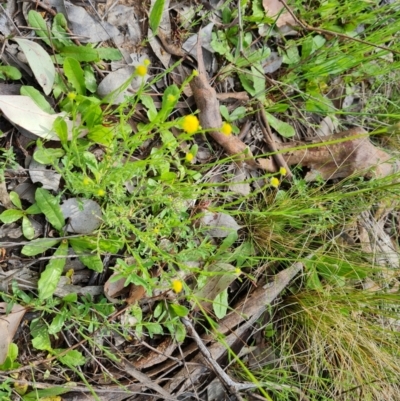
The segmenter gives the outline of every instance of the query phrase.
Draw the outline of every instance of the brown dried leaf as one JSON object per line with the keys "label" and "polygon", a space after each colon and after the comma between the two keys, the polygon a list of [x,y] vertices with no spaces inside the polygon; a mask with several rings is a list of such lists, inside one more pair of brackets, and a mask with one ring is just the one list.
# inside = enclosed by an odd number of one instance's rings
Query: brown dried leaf
{"label": "brown dried leaf", "polygon": [[26,308],[18,304],[14,304],[9,314],[7,316],[6,313],[8,304],[3,301],[0,305],[0,312],[2,315],[0,319],[0,331],[1,335],[0,342],[0,364],[4,363],[7,356],[9,347],[21,321],[26,311]]}
{"label": "brown dried leaf", "polygon": [[275,22],[277,27],[279,28],[286,25],[296,26],[297,23],[290,13],[288,13],[281,1],[277,0],[263,0],[263,6],[265,11],[269,17],[276,17],[279,13],[279,16]]}

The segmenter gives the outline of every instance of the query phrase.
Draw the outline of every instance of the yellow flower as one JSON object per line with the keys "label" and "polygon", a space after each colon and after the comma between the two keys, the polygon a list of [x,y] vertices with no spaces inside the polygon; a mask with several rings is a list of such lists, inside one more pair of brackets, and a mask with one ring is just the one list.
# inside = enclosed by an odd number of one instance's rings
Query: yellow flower
{"label": "yellow flower", "polygon": [[88,186],[91,182],[90,178],[86,177],[82,180],[83,185]]}
{"label": "yellow flower", "polygon": [[68,99],[72,101],[76,99],[76,95],[77,96],[75,92],[69,92],[67,95]]}
{"label": "yellow flower", "polygon": [[279,171],[280,175],[285,176],[286,176],[287,172],[286,168],[284,167],[280,167]]}
{"label": "yellow flower", "polygon": [[200,74],[199,73],[198,70],[193,70],[192,73],[193,76],[196,77]]}
{"label": "yellow flower", "polygon": [[136,74],[142,77],[144,77],[147,73],[147,67],[144,65],[140,65],[136,67]]}
{"label": "yellow flower", "polygon": [[103,197],[101,196],[105,196],[106,192],[104,191],[106,190],[100,189],[97,190],[97,195]]}
{"label": "yellow flower", "polygon": [[280,183],[279,179],[275,177],[272,177],[270,180],[270,185],[275,188],[279,188],[278,187]]}
{"label": "yellow flower", "polygon": [[229,136],[232,134],[232,127],[229,123],[225,122],[224,122],[221,128],[221,131],[224,135]]}
{"label": "yellow flower", "polygon": [[185,158],[187,162],[191,162],[194,158],[194,155],[191,153],[187,153],[185,157]]}
{"label": "yellow flower", "polygon": [[200,126],[200,125],[199,121],[197,117],[193,115],[188,115],[183,118],[183,120],[182,127],[184,131],[190,134],[194,134],[195,133],[199,130]]}
{"label": "yellow flower", "polygon": [[143,62],[143,65],[147,67],[147,65],[148,67],[151,63],[149,59],[145,59]]}
{"label": "yellow flower", "polygon": [[174,279],[176,280],[172,280],[172,282],[171,286],[174,292],[176,293],[180,293],[183,289],[183,284],[181,280]]}
{"label": "yellow flower", "polygon": [[240,275],[242,272],[240,268],[235,268],[235,274]]}

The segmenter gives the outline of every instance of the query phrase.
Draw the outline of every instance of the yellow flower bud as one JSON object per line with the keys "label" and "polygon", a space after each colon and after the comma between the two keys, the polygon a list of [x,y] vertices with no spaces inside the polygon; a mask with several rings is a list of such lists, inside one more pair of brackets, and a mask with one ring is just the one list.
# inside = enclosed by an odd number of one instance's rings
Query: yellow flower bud
{"label": "yellow flower bud", "polygon": [[221,128],[221,131],[224,135],[229,136],[232,134],[232,127],[229,123],[225,122],[224,122]]}
{"label": "yellow flower bud", "polygon": [[194,155],[191,153],[187,153],[185,157],[186,161],[190,163],[194,159]]}
{"label": "yellow flower bud", "polygon": [[176,293],[180,293],[183,289],[183,284],[181,280],[180,280],[174,279],[176,280],[172,280],[171,286],[174,292]]}
{"label": "yellow flower bud", "polygon": [[140,65],[136,67],[136,74],[142,77],[144,77],[147,73],[147,67],[144,65]]}
{"label": "yellow flower bud", "polygon": [[105,190],[102,189],[98,189],[97,191],[97,195],[101,197],[105,196],[106,193]]}
{"label": "yellow flower bud", "polygon": [[285,176],[286,176],[287,172],[286,168],[284,167],[280,167],[279,171],[280,175]]}
{"label": "yellow flower bud", "polygon": [[270,181],[270,185],[275,188],[278,188],[280,183],[279,179],[275,177],[271,177]]}

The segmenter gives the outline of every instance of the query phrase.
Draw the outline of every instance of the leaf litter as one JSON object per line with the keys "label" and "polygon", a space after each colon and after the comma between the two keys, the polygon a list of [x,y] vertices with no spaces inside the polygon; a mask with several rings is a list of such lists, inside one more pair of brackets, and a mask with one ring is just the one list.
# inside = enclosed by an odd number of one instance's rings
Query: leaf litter
{"label": "leaf litter", "polygon": [[[197,14],[193,7],[168,1],[152,0],[149,13],[136,4],[112,2],[96,9],[92,4],[86,8],[62,1],[37,2],[48,14],[46,23],[50,25],[54,7],[67,18],[71,32],[53,24],[52,33],[58,30],[58,40],[69,42],[60,51],[61,57],[72,55],[82,62],[97,62],[102,53],[89,46],[82,51],[70,45],[71,38],[80,44],[110,41],[106,44],[119,48],[125,60],[116,60],[121,68],[114,70],[104,62],[95,66],[99,97],[115,105],[121,104],[154,78],[156,69],[166,71],[164,78],[151,85],[150,96],[143,100],[144,108],[136,110],[131,124],[135,133],[139,124],[147,123],[163,112],[166,100],[159,94],[167,89],[167,79],[180,85],[197,68],[189,86],[181,90],[187,97],[178,112],[197,110],[203,134],[198,136],[191,160],[192,166],[203,165],[222,154],[227,157],[233,177],[221,169],[211,172],[213,182],[226,185],[230,201],[250,195],[255,189],[267,184],[268,173],[277,174],[288,183],[292,177],[290,167],[302,168],[304,181],[337,180],[359,173],[366,179],[386,178],[398,171],[398,162],[372,142],[363,128],[340,129],[329,115],[319,121],[313,138],[302,137],[293,120],[264,107],[272,99],[265,97],[264,74],[279,74],[283,65],[293,67],[302,60],[302,54],[316,52],[326,39],[315,40],[309,50],[304,44],[301,54],[294,38],[272,51],[259,51],[249,37],[243,36],[234,56],[229,47],[236,43],[228,34],[235,25],[229,22],[228,10],[218,11],[211,5],[210,22],[205,19],[203,28],[190,26]],[[51,213],[41,206],[50,226],[35,230],[46,238],[25,245],[25,255],[32,257],[41,253],[52,269],[46,270],[37,283],[37,274],[27,287],[46,299],[52,295],[67,300],[76,300],[75,294],[93,299],[103,294],[115,305],[125,302],[127,306],[107,315],[107,322],[122,322],[122,316],[137,326],[131,341],[141,357],[135,362],[122,355],[130,347],[123,338],[114,350],[120,357],[117,367],[141,385],[131,391],[153,390],[161,397],[174,399],[200,387],[199,378],[211,370],[204,366],[216,368],[219,382],[239,398],[239,390],[256,387],[251,383],[237,383],[218,370],[218,363],[228,355],[227,347],[238,349],[237,340],[249,341],[248,332],[271,304],[305,268],[301,263],[295,263],[271,276],[274,280],[265,285],[264,279],[243,276],[240,266],[252,250],[228,263],[211,263],[205,266],[193,249],[192,259],[178,262],[193,266],[191,274],[176,274],[176,266],[169,272],[183,282],[199,302],[193,305],[192,314],[212,314],[218,322],[220,334],[225,334],[224,345],[215,340],[211,333],[197,333],[186,317],[187,303],[176,293],[164,289],[148,294],[148,283],[155,280],[166,266],[132,271],[130,276],[100,271],[110,263],[117,266],[115,256],[121,257],[117,237],[105,242],[98,230],[105,217],[102,208],[103,189],[97,189],[98,201],[66,195],[62,177],[57,171],[61,165],[61,158],[54,157],[55,165],[40,164],[21,146],[26,160],[20,163],[29,167],[30,185],[39,183],[39,187],[53,191],[57,198]],[[16,95],[14,89],[12,95],[1,92],[0,106],[3,116],[15,127],[14,134],[60,143],[64,146],[75,138],[74,123],[61,113],[51,114],[43,111],[31,97]],[[244,234],[242,222],[226,212],[210,212],[219,202],[192,197],[189,207],[176,208],[194,215],[193,222],[212,243],[225,250],[227,261],[235,251],[231,238]],[[27,38],[15,40],[27,58],[13,63],[18,67],[26,61],[22,79],[33,82],[28,73],[32,69],[37,88],[48,96],[62,86],[53,63],[57,58],[42,45]],[[264,0],[262,4],[266,19],[274,24],[259,23],[257,27],[260,35],[272,33],[276,38],[299,34],[294,30],[299,24],[285,2]],[[377,256],[373,263],[398,268],[397,248],[393,248],[382,224],[364,215],[359,224],[367,252],[373,254],[372,244],[380,244],[383,256]],[[4,363],[25,310],[22,306],[4,304],[3,327],[7,334],[0,344]],[[85,123],[90,137],[95,125],[98,133],[97,150],[109,143],[101,139],[110,121],[96,121],[101,102],[89,106],[95,110]],[[160,148],[160,140],[149,139],[139,152],[125,157],[124,162],[134,160],[139,163]],[[7,37],[18,25],[11,24],[13,1],[0,11],[0,32]],[[2,225],[4,253],[19,248],[11,239],[22,237],[24,231],[19,229],[19,237],[12,233],[19,225]],[[86,276],[77,284],[73,284],[74,268],[64,269],[65,258],[80,257]],[[224,121],[245,127],[245,121],[251,121],[253,130],[227,136],[222,129]],[[8,180],[1,197],[2,204],[8,210],[14,208],[7,195],[13,188],[12,180]],[[142,77],[134,76],[137,69],[149,58],[154,66]],[[97,156],[98,160],[86,166],[96,180],[103,156]],[[116,342],[117,335],[95,328],[94,336]],[[235,90],[240,86],[259,101],[255,107]],[[172,321],[165,325],[173,336],[161,335],[159,320],[168,315]],[[66,125],[65,138],[54,131],[55,120],[62,118]],[[356,99],[348,93],[337,107],[350,108]],[[178,134],[172,130],[173,134],[162,133],[161,140],[167,148]],[[51,350],[49,336],[43,333],[35,337],[36,342],[41,338],[43,349]],[[216,21],[223,21],[226,36],[217,38],[225,43],[217,47],[216,33],[221,23]],[[208,347],[208,351],[192,341],[183,342],[187,331]],[[161,237],[160,244],[168,254],[173,247],[173,240]],[[174,375],[160,387],[156,379],[172,369]],[[200,269],[208,278],[203,286],[196,287],[195,281]],[[132,195],[136,196],[144,190],[139,180],[133,180]],[[143,220],[134,230],[159,230]],[[238,70],[236,81],[224,76],[232,65]],[[142,321],[142,315],[154,310],[155,321]],[[255,287],[249,293],[243,292],[242,279]],[[85,80],[80,95],[84,94],[89,72],[87,68],[81,75]],[[151,20],[146,35],[143,23],[146,12]],[[17,290],[8,277],[5,293]],[[143,50],[141,42],[146,38],[153,53]],[[232,302],[234,289],[239,287],[240,298]],[[32,203],[34,190],[30,187],[31,196],[21,197]],[[232,117],[237,109],[245,110],[236,119]],[[228,69],[224,71],[222,55],[228,60]],[[258,122],[250,117],[260,109]],[[74,240],[68,233],[86,235]],[[330,104],[329,97],[322,94],[323,103]],[[261,3],[253,7],[254,17],[259,10]],[[312,110],[315,104],[309,98],[307,107]],[[161,166],[152,176],[164,174]],[[187,142],[181,149],[191,154]],[[17,279],[19,288],[24,288],[23,279]],[[14,259],[8,255],[9,271]],[[130,80],[130,87],[117,91]],[[151,342],[142,334],[145,327]],[[166,109],[173,120],[175,111]],[[47,249],[58,250],[48,256]],[[378,234],[365,237],[365,232]],[[262,265],[258,273],[268,268]],[[73,247],[78,253],[69,254]],[[27,17],[29,7],[23,10]],[[38,358],[36,364],[45,363]],[[180,37],[180,29],[186,33]],[[257,137],[257,129],[263,133]]]}

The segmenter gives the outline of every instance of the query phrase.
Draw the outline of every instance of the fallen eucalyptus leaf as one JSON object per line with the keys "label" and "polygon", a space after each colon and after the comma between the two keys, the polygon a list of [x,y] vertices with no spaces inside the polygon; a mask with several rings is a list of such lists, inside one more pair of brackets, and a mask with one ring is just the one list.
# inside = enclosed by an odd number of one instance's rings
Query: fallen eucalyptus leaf
{"label": "fallen eucalyptus leaf", "polygon": [[61,210],[65,219],[69,219],[69,222],[66,228],[67,231],[73,233],[90,234],[100,226],[102,222],[102,212],[100,206],[95,201],[87,199],[78,200],[77,198],[70,198],[61,204]]}
{"label": "fallen eucalyptus leaf", "polygon": [[56,71],[52,61],[49,55],[42,46],[32,40],[22,39],[14,39],[18,44],[21,48],[25,55],[29,64],[36,79],[43,89],[44,93],[47,95],[49,95],[52,89],[54,83],[55,75]]}
{"label": "fallen eucalyptus leaf", "polygon": [[66,115],[64,113],[54,114],[49,114],[40,109],[30,97],[24,96],[0,96],[0,108],[7,119],[12,123],[35,135],[47,140],[52,140],[59,141],[59,138],[53,130],[53,124],[57,117],[61,117],[64,118],[68,128],[69,138],[72,137],[73,122],[66,119]]}
{"label": "fallen eucalyptus leaf", "polygon": [[219,212],[220,213],[213,213],[207,210],[200,220],[201,224],[209,228],[207,232],[210,236],[218,238],[224,238],[228,236],[231,232],[235,232],[239,230],[241,226],[237,224],[236,220],[231,216],[227,214]]}
{"label": "fallen eucalyptus leaf", "polygon": [[55,191],[57,191],[59,187],[61,176],[60,174],[53,170],[46,168],[46,165],[39,163],[32,159],[29,168],[29,174],[33,183],[40,182],[43,188]]}

